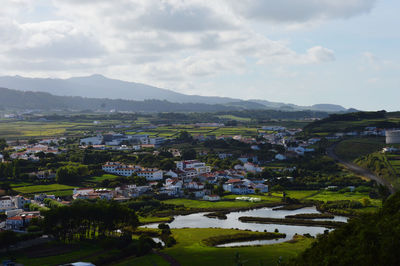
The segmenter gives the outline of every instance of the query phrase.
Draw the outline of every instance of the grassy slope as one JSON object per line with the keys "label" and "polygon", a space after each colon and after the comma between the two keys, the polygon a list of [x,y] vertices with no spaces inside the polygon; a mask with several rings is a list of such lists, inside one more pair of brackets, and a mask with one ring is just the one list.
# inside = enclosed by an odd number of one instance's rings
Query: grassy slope
{"label": "grassy slope", "polygon": [[52,184],[48,185],[34,185],[32,186],[16,187],[12,189],[16,191],[25,194],[35,193],[55,191],[66,190],[72,190],[74,187],[66,185],[58,184]]}
{"label": "grassy slope", "polygon": [[345,140],[339,143],[335,148],[335,152],[339,157],[349,161],[352,161],[357,158],[380,150],[386,146],[384,137],[369,137],[367,138],[353,138]]}

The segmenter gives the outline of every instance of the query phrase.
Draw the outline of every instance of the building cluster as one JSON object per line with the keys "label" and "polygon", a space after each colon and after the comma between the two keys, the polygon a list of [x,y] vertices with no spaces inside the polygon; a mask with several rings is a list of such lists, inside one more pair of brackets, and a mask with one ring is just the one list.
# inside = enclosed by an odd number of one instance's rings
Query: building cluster
{"label": "building cluster", "polygon": [[39,217],[39,212],[33,212],[23,211],[26,209],[26,205],[31,203],[31,200],[22,196],[18,195],[19,196],[4,196],[0,197],[0,211],[6,215],[6,220],[0,224],[0,229],[11,230],[18,232],[24,232],[29,224],[29,223],[32,218]]}
{"label": "building cluster", "polygon": [[41,143],[35,144],[26,144],[28,143],[23,144],[19,143],[11,147],[15,151],[10,154],[10,158],[15,160],[16,159],[35,161],[39,161],[39,158],[38,153],[42,153],[47,154],[51,153],[54,154],[58,154],[62,152],[58,147],[58,142],[51,142],[51,145],[46,143],[46,142],[41,141]]}
{"label": "building cluster", "polygon": [[102,189],[75,189],[73,195],[73,199],[92,199],[96,198],[122,200],[147,195],[162,197],[187,197],[198,198],[212,201],[219,200],[218,196],[212,194],[214,186],[224,181],[223,189],[228,192],[239,195],[248,194],[253,194],[259,192],[268,192],[268,186],[265,184],[266,180],[250,180],[245,178],[248,172],[257,173],[262,172],[262,168],[251,162],[248,162],[246,157],[240,159],[246,162],[242,165],[236,165],[233,169],[221,171],[212,171],[212,168],[203,162],[196,160],[176,161],[176,168],[168,171],[164,171],[157,169],[149,169],[136,165],[126,165],[119,162],[107,162],[102,168],[104,172],[122,176],[130,176],[133,174],[146,178],[147,184],[143,186],[132,184],[118,187],[114,190]]}
{"label": "building cluster", "polygon": [[92,146],[99,149],[109,149],[117,147],[132,147],[131,149],[135,150],[139,150],[142,148],[157,148],[161,146],[165,142],[165,138],[159,137],[152,137],[148,135],[144,134],[131,134],[111,133],[99,135],[80,139],[80,146]]}

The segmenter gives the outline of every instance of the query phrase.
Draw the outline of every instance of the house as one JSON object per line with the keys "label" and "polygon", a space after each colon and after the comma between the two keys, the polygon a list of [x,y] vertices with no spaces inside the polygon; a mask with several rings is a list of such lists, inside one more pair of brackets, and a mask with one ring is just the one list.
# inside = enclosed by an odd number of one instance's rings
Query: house
{"label": "house", "polygon": [[199,182],[189,182],[186,187],[189,189],[199,190],[204,189],[204,184],[203,184]]}
{"label": "house", "polygon": [[252,163],[246,162],[243,166],[246,171],[249,172],[258,173],[262,172],[262,168]]}
{"label": "house", "polygon": [[7,210],[15,208],[15,205],[14,204],[11,196],[2,196],[4,197],[0,197],[0,210]]}
{"label": "house", "polygon": [[184,161],[180,161],[176,162],[176,168],[184,171],[188,169],[194,169],[198,175],[211,172],[211,167],[206,165],[205,163],[195,160],[188,160]]}
{"label": "house", "polygon": [[93,137],[89,137],[81,139],[80,141],[80,145],[84,146],[87,145],[100,145],[102,144],[104,140],[103,136],[98,135],[98,136]]}
{"label": "house", "polygon": [[37,214],[29,214],[21,213],[19,215],[7,218],[5,225],[6,225],[6,230],[10,230],[20,232],[25,230],[33,218],[37,218],[40,216]]}
{"label": "house", "polygon": [[4,162],[4,157],[1,153],[0,156],[0,162]]}
{"label": "house", "polygon": [[144,169],[140,171],[137,172],[137,175],[140,177],[145,177],[147,181],[155,181],[162,180],[163,178],[163,171],[155,168],[151,168],[153,169]]}
{"label": "house", "polygon": [[26,204],[30,204],[31,202],[31,200],[22,196],[18,195],[14,197],[13,196],[13,200],[12,198],[14,204],[16,208],[20,209],[24,209]]}
{"label": "house", "polygon": [[220,196],[216,195],[205,195],[203,198],[203,200],[212,201],[218,201],[220,200]]}
{"label": "house", "polygon": [[44,200],[44,199],[48,198],[53,200],[57,200],[56,199],[55,195],[48,195],[44,193],[40,194],[38,194],[34,195],[34,200],[38,202],[43,202]]}

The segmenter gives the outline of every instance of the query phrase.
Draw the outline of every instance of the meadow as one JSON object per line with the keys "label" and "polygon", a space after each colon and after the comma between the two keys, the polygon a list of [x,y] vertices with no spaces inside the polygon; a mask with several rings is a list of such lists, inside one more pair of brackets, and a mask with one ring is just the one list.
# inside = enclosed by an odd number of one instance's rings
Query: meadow
{"label": "meadow", "polygon": [[13,187],[13,190],[23,194],[32,194],[43,193],[45,192],[49,194],[56,194],[54,193],[59,192],[61,193],[56,196],[60,196],[64,194],[67,195],[71,194],[72,196],[72,190],[76,187],[66,185],[58,184],[50,184],[48,185],[33,185],[27,186]]}
{"label": "meadow", "polygon": [[[278,261],[284,262],[294,257],[311,245],[313,239],[301,237],[294,241],[284,243],[269,245],[245,247],[221,248],[207,246],[201,241],[210,237],[224,235],[229,235],[241,232],[240,230],[228,229],[204,228],[198,228],[194,229],[171,229],[173,236],[177,241],[177,245],[161,251],[171,256],[175,259],[182,265],[200,266],[207,265],[217,265],[222,266],[241,265],[237,262],[245,262],[245,266],[262,265],[278,265]],[[128,259],[116,265],[153,265],[152,260],[158,259],[151,255],[152,257],[144,256],[146,257]],[[240,260],[235,262],[235,258],[238,253]]]}
{"label": "meadow", "polygon": [[341,158],[345,160],[352,161],[361,156],[365,156],[366,155],[380,150],[386,146],[384,137],[366,137],[364,138],[352,138],[344,140],[337,144],[335,148],[335,153]]}

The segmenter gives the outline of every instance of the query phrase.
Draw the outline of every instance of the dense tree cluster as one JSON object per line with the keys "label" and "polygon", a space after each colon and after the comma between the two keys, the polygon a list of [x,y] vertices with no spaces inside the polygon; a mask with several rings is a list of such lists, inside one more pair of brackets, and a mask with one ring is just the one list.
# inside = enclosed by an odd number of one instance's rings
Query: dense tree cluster
{"label": "dense tree cluster", "polygon": [[400,246],[400,192],[387,199],[383,207],[378,213],[366,215],[353,219],[347,224],[328,234],[320,235],[315,243],[299,257],[288,264],[293,265],[305,265],[309,266],[316,265],[400,265],[400,256],[399,252]]}
{"label": "dense tree cluster", "polygon": [[70,206],[65,206],[52,209],[44,213],[44,227],[46,232],[51,234],[63,241],[67,241],[87,239],[93,239],[110,236],[115,236],[123,233],[126,228],[134,228],[139,224],[138,219],[134,211],[123,205],[114,202],[98,201],[94,203],[83,201],[76,201]]}

